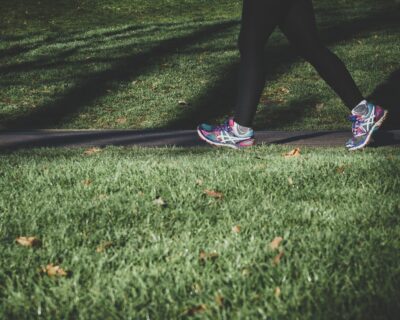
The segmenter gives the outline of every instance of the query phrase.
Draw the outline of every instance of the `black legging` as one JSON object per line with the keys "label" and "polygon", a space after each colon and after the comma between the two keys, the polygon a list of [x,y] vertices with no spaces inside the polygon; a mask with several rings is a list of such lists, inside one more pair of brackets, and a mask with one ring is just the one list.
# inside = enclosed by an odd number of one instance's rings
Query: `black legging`
{"label": "black legging", "polygon": [[361,93],[342,61],[321,43],[317,31],[312,0],[244,0],[243,5],[242,24],[239,39],[239,47],[241,55],[241,63],[239,73],[239,85],[237,103],[235,110],[235,121],[243,126],[251,126],[262,91],[265,84],[264,53],[264,46],[274,29],[278,26],[301,56],[313,65],[320,75],[332,88],[339,96],[350,110],[364,99]]}

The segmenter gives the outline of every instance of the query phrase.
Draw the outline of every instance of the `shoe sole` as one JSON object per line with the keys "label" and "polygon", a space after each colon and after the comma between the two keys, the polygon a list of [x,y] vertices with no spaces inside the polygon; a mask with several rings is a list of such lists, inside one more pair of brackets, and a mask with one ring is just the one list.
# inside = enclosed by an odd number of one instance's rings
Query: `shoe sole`
{"label": "shoe sole", "polygon": [[356,147],[352,147],[348,148],[349,151],[353,151],[361,149],[365,147],[369,144],[374,133],[378,130],[385,120],[386,119],[389,112],[385,110],[383,115],[381,119],[373,126],[368,135],[366,141],[365,139],[364,143]]}
{"label": "shoe sole", "polygon": [[240,149],[248,147],[249,146],[242,147],[230,144],[224,143],[220,143],[209,140],[204,136],[199,128],[197,128],[197,132],[200,138],[201,139],[207,143],[214,146],[221,147],[227,147],[232,148],[237,150]]}

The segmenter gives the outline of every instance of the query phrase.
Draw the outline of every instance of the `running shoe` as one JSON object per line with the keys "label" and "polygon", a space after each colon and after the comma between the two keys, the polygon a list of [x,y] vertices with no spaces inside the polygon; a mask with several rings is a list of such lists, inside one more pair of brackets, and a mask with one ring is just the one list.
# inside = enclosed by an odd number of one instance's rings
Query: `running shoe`
{"label": "running shoe", "polygon": [[388,112],[381,107],[365,101],[352,110],[352,115],[348,118],[352,123],[352,129],[353,137],[347,141],[346,146],[350,152],[352,151],[364,148],[370,143],[373,135],[379,128],[387,117]]}
{"label": "running shoe", "polygon": [[219,126],[214,126],[206,124],[202,124],[198,126],[197,131],[200,138],[211,145],[228,147],[236,149],[255,145],[254,132],[251,128],[248,132],[244,134],[238,134],[238,124],[231,118],[226,121],[226,122]]}

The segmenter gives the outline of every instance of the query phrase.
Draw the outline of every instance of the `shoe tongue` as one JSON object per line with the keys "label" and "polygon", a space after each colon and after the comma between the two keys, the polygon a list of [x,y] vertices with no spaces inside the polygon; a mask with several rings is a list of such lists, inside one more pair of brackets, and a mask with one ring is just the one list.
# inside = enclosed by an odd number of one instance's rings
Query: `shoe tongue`
{"label": "shoe tongue", "polygon": [[358,105],[352,110],[352,114],[356,116],[360,117],[368,115],[369,111],[369,107],[367,101],[363,102]]}

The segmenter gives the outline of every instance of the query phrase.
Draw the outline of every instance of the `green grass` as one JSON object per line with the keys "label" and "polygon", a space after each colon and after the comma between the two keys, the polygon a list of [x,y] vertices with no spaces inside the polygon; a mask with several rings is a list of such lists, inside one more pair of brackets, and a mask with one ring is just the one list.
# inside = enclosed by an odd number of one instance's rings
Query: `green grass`
{"label": "green grass", "polygon": [[[300,158],[283,158],[287,148],[262,146],[239,152],[207,148],[191,149],[167,148],[160,149],[108,148],[89,156],[80,149],[46,149],[14,152],[0,155],[0,318],[96,319],[103,318],[149,319],[186,318],[193,308],[205,304],[205,312],[194,314],[200,318],[242,319],[275,318],[310,319],[394,319],[399,312],[400,262],[400,180],[400,151],[393,148],[369,149],[363,152],[351,153],[336,149],[303,149]],[[38,271],[49,263],[59,264],[72,273],[67,278],[51,279]],[[32,249],[20,247],[14,242],[16,237],[35,235],[43,241],[42,248]],[[280,248],[285,254],[279,265],[273,266],[273,258],[278,254],[268,249],[268,245],[277,235],[285,238]],[[217,258],[199,262],[200,250],[218,254]],[[215,199],[204,194],[205,188],[223,193],[223,199]],[[98,254],[95,247],[106,241],[112,242],[112,247]],[[158,196],[166,201],[166,208],[153,203]],[[240,233],[232,233],[232,226],[241,225]],[[221,307],[216,300],[216,295],[224,298]],[[274,296],[277,286],[281,291],[280,297]]]}
{"label": "green grass", "polygon": [[[224,0],[116,1],[57,1],[57,7],[50,1],[25,1],[5,0],[0,15],[0,128],[23,129],[30,128],[193,128],[201,121],[219,121],[231,112],[234,102],[239,55],[236,44],[239,30],[241,1]],[[399,68],[399,14],[397,5],[391,0],[335,0],[314,1],[322,40],[344,60],[365,95],[372,95],[372,99],[395,111],[389,126],[398,126],[398,76],[390,78]],[[298,129],[326,129],[349,128],[345,119],[348,111],[309,65],[297,57],[278,30],[272,37],[265,54],[269,62],[268,81],[256,117],[255,128],[291,130]],[[189,105],[179,105],[180,100],[186,101]],[[384,82],[384,91],[378,89]]]}

